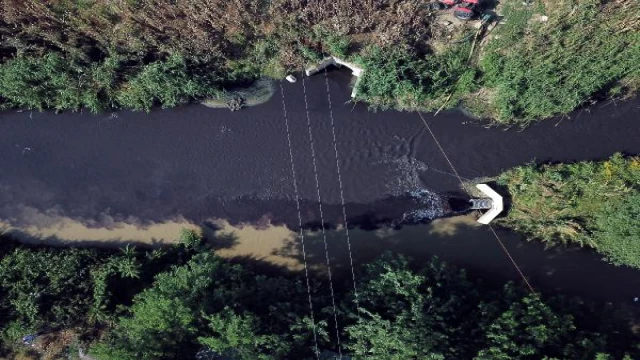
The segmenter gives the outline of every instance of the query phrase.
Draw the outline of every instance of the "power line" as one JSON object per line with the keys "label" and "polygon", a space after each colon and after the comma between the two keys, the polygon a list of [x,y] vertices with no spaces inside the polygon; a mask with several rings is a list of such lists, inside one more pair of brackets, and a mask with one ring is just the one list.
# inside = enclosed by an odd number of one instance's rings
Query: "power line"
{"label": "power line", "polygon": [[458,179],[462,185],[463,189],[467,194],[470,198],[472,196],[466,187],[464,182],[454,166],[453,165],[443,148],[435,136],[435,135],[426,121],[420,112],[417,112],[420,117],[422,120],[425,126],[431,135],[439,149],[445,158],[455,175]]}
{"label": "power line", "polygon": [[[431,135],[434,141],[442,153],[455,175],[459,180],[465,192],[471,197],[471,195],[461,177],[452,163],[438,140],[428,124],[420,112],[417,112],[428,131]],[[517,271],[520,276],[524,281],[531,293],[535,294],[536,293],[534,289],[531,285],[511,254],[497,234],[493,227],[489,225],[491,231],[507,256]]]}
{"label": "power line", "polygon": [[340,360],[342,357],[341,346],[337,316],[337,311],[333,286],[331,268],[328,248],[324,222],[324,217],[322,207],[322,201],[319,184],[317,166],[313,136],[308,104],[305,81],[305,77],[302,75],[302,80],[303,92],[308,129],[310,149],[311,149],[312,161],[316,185],[317,194],[321,225],[321,230],[325,253],[331,296],[335,326],[338,350]]}
{"label": "power line", "polygon": [[359,318],[360,314],[360,310],[355,275],[349,230],[343,189],[343,185],[341,175],[337,145],[334,119],[332,105],[329,83],[328,78],[327,69],[325,66],[324,72],[326,89],[328,101],[330,119],[333,138],[333,144],[335,156],[337,173],[341,203],[342,207],[343,219],[350,263],[356,310]]}
{"label": "power line", "polygon": [[508,257],[522,278],[529,289],[531,293],[535,294],[536,293],[534,289],[525,276],[520,268],[517,264],[512,256],[502,241],[497,234],[493,227],[494,226],[488,225],[498,242],[501,246],[505,253]]}
{"label": "power line", "polygon": [[298,189],[297,184],[295,166],[294,164],[292,146],[288,118],[285,101],[284,90],[281,82],[280,85],[280,89],[282,100],[283,112],[286,130],[287,140],[293,185],[298,219],[303,258],[304,269],[308,296],[309,307],[311,319],[316,358],[319,359],[320,354],[318,346],[316,326],[314,317],[314,313],[311,292],[306,255],[305,243],[302,222]]}

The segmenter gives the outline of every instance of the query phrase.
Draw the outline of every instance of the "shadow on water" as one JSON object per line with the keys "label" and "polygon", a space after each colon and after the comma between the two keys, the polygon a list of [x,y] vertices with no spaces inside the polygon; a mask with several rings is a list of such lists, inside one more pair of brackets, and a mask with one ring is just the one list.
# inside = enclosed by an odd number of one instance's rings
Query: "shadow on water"
{"label": "shadow on water", "polygon": [[[284,84],[284,100],[277,91],[271,101],[236,112],[194,105],[145,113],[123,112],[105,115],[1,112],[0,122],[0,221],[26,236],[35,233],[45,234],[36,241],[68,245],[59,235],[67,221],[78,227],[80,233],[109,229],[100,240],[85,240],[78,234],[72,245],[121,245],[126,236],[112,236],[123,227],[131,234],[138,230],[163,232],[186,226],[202,226],[205,233],[219,234],[207,220],[224,219],[233,224],[251,224],[271,232],[274,224],[296,229],[298,221],[293,182],[297,187],[304,228],[317,229],[319,224],[318,190],[321,194],[325,225],[330,231],[330,256],[344,259],[342,200],[343,191],[358,264],[363,263],[385,251],[398,251],[422,262],[434,253],[453,263],[496,278],[518,279],[491,234],[455,217],[419,226],[399,226],[457,213],[457,205],[445,200],[455,198],[464,203],[459,182],[417,114],[392,111],[370,112],[366,105],[350,103],[349,75],[343,71],[329,71],[329,84],[334,114],[338,158],[336,162],[324,75],[307,80],[308,105],[306,109],[301,84]],[[464,178],[491,177],[513,166],[531,162],[562,162],[606,158],[616,152],[640,154],[640,99],[614,104],[603,104],[571,114],[568,118],[546,120],[523,131],[491,128],[456,111],[424,116],[453,164]],[[571,249],[543,251],[541,244],[526,244],[515,238],[506,242],[534,284],[603,299],[624,300],[640,286],[640,272],[607,265],[589,251]],[[256,232],[246,238],[221,237],[219,247],[230,256],[232,251],[259,252],[264,259],[277,256],[281,266],[300,266],[294,234],[284,230],[268,242]],[[316,236],[310,235],[310,258],[319,265],[323,252]],[[318,172],[317,183],[312,164],[307,110],[311,121]],[[288,149],[282,104],[287,106],[292,148]],[[168,239],[153,236],[144,244],[158,246]],[[336,163],[340,166],[343,188],[338,187]],[[296,179],[291,178],[290,152],[296,169]],[[336,272],[343,271],[345,262],[336,259]],[[292,241],[288,249],[282,241]]]}
{"label": "shadow on water", "polygon": [[5,232],[0,231],[0,238],[4,241],[14,241],[35,246],[71,247],[90,248],[121,248],[128,245],[143,248],[156,248],[168,244],[160,239],[152,238],[144,242],[136,241],[120,238],[108,238],[97,240],[72,240],[64,239],[54,235],[46,236],[40,236],[15,229]]}
{"label": "shadow on water", "polygon": [[[400,231],[386,228],[373,231],[353,229],[349,232],[354,265],[359,266],[370,262],[381,254],[388,251],[405,255],[413,260],[415,265],[428,261],[433,255],[467,270],[470,276],[500,285],[507,281],[523,282],[488,227],[477,224],[470,215],[443,219],[438,219],[427,225],[404,226]],[[640,288],[640,275],[638,270],[626,267],[615,267],[601,260],[601,256],[585,249],[573,247],[545,249],[543,244],[535,242],[525,242],[515,233],[497,230],[500,237],[533,286],[538,290],[582,296],[600,301],[623,302],[631,303]],[[326,232],[330,263],[335,277],[351,279],[349,252],[344,230]],[[319,232],[308,232],[305,237],[306,256],[311,269],[322,273],[326,272],[326,257],[323,235]],[[291,238],[280,249],[274,249],[272,255],[295,258],[297,262],[302,262],[302,257],[299,238]]]}
{"label": "shadow on water", "polygon": [[[456,266],[466,269],[469,275],[499,286],[508,281],[522,282],[520,277],[489,229],[476,223],[472,215],[437,219],[426,225],[406,225],[398,230],[387,227],[379,227],[373,231],[350,226],[349,237],[353,262],[356,268],[363,266],[387,251],[408,256],[417,268],[434,255]],[[573,247],[545,249],[543,244],[536,242],[525,242],[515,233],[497,230],[500,237],[533,286],[539,291],[581,296],[595,300],[618,303],[631,303],[640,288],[640,271],[631,268],[612,266],[601,260],[599,255],[587,250]],[[202,224],[201,230],[207,242],[220,256],[248,266],[257,271],[267,271],[271,274],[296,274],[304,268],[299,233],[284,226],[274,226],[265,222],[257,227],[250,225],[234,226],[223,220]],[[340,224],[333,224],[325,230],[329,259],[336,284],[345,284],[351,280],[351,260],[345,230]],[[166,240],[153,239],[149,242],[125,242],[121,239],[105,239],[101,241],[69,241],[53,236],[39,238],[13,231],[14,236],[20,236],[20,241],[34,245],[74,246],[111,248],[122,247],[128,244],[145,248],[166,245]],[[320,231],[306,229],[305,234],[306,259],[311,272],[324,276],[327,271],[324,237]]]}
{"label": "shadow on water", "polygon": [[[148,114],[127,111],[109,114],[2,112],[0,118],[0,219],[18,227],[39,226],[51,216],[65,217],[92,227],[108,227],[115,222],[147,226],[180,217],[197,224],[210,218],[224,218],[236,223],[256,221],[266,215],[283,224],[296,224],[297,220],[282,105],[283,99],[287,108],[299,197],[306,203],[317,203],[317,190],[312,163],[304,100],[299,82],[295,84],[284,83],[284,99],[277,92],[269,102],[237,112],[209,108],[196,104],[173,109],[155,110]],[[380,208],[370,204],[420,189],[427,189],[435,193],[459,192],[460,187],[447,162],[415,113],[388,111],[370,112],[365,103],[350,104],[350,75],[345,71],[329,71],[329,84],[333,106],[337,147],[345,200],[351,206],[349,216],[371,229]],[[640,154],[639,99],[617,104],[604,104],[574,113],[567,118],[546,120],[523,131],[491,128],[456,111],[423,115],[459,173],[466,178],[493,176],[508,168],[535,160],[541,162],[607,158],[616,151]],[[324,75],[307,79],[308,108],[314,140],[319,184],[323,204],[334,205],[341,203]],[[303,214],[308,218],[319,217],[316,211]]]}

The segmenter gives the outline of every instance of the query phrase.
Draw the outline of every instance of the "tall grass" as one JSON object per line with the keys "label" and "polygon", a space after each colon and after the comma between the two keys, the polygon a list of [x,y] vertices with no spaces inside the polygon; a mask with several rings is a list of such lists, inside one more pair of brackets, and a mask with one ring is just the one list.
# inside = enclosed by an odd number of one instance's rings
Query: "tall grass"
{"label": "tall grass", "polygon": [[52,53],[39,57],[17,57],[0,65],[0,108],[16,107],[36,110],[53,109],[57,111],[76,111],[84,108],[94,112],[116,108],[125,108],[148,111],[154,106],[173,107],[193,99],[213,95],[220,91],[222,81],[214,71],[201,71],[196,63],[187,61],[182,55],[174,54],[165,59],[145,64],[136,64],[130,60],[124,66],[124,59],[114,56],[88,65],[65,58],[58,54]]}
{"label": "tall grass", "polygon": [[[266,76],[282,79],[290,71],[299,70],[329,54],[357,61],[366,69],[358,90],[359,98],[379,108],[435,110],[444,105],[452,107],[462,102],[477,113],[507,124],[523,124],[572,110],[601,93],[621,95],[640,87],[640,23],[638,0],[597,0],[535,1],[532,7],[523,6],[521,0],[502,0],[497,10],[502,18],[498,26],[474,46],[474,56],[469,59],[472,36],[467,33],[477,22],[443,28],[441,23],[427,12],[422,1],[407,0],[389,1],[320,2],[244,0],[142,1],[104,1],[6,0],[0,31],[5,39],[0,45],[0,106],[64,110],[87,108],[94,111],[121,106],[146,109],[153,105],[171,106],[218,91],[225,84],[244,83]],[[172,62],[175,56],[181,57],[186,67]],[[467,38],[467,43],[458,43],[454,38]],[[549,16],[547,21],[540,21],[540,15]]]}
{"label": "tall grass", "polygon": [[[578,0],[574,1],[554,2],[546,10],[540,1],[537,9],[526,7],[518,1],[504,2],[504,23],[499,25],[485,52],[480,64],[483,84],[496,92],[492,103],[493,115],[500,123],[528,123],[532,121],[570,112],[599,93],[613,87],[621,81],[640,77],[640,24],[637,19],[639,9],[637,2],[624,0],[610,3],[600,0]],[[547,21],[540,21],[540,15],[549,16]]]}
{"label": "tall grass", "polygon": [[524,233],[549,245],[576,244],[593,248],[605,256],[609,262],[619,265],[627,265],[640,268],[640,205],[640,157],[632,157],[626,158],[618,153],[608,160],[600,162],[583,162],[572,164],[548,165],[529,165],[515,168],[501,175],[497,181],[501,184],[507,186],[512,196],[513,204],[508,216],[500,220],[501,224]]}
{"label": "tall grass", "polygon": [[384,108],[393,108],[405,110],[434,110],[443,105],[449,95],[452,94],[453,101],[449,101],[450,106],[455,105],[459,97],[470,92],[475,89],[474,79],[477,71],[466,66],[469,49],[469,44],[462,44],[454,47],[442,54],[417,55],[401,48],[382,48],[375,46],[366,49],[364,53],[356,57],[356,61],[366,69],[359,82],[357,92],[358,98],[370,103],[375,107]]}

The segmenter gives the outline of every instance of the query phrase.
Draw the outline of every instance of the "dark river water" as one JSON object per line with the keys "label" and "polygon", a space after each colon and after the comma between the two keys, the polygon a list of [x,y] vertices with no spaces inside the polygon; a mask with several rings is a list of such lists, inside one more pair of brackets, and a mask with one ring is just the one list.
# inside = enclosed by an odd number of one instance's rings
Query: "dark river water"
{"label": "dark river water", "polygon": [[[36,225],[52,216],[64,216],[95,227],[109,227],[115,222],[149,224],[181,218],[198,223],[211,218],[225,218],[232,222],[252,222],[264,216],[293,227],[298,224],[283,110],[283,101],[287,109],[298,192],[302,202],[302,215],[305,223],[318,225],[319,217],[317,202],[320,192],[326,224],[332,226],[342,221],[342,206],[324,75],[317,75],[307,80],[309,128],[301,83],[284,83],[284,100],[278,90],[268,103],[234,112],[195,104],[174,109],[157,110],[150,113],[124,112],[100,115],[5,112],[0,114],[0,221],[19,227]],[[349,103],[349,74],[332,70],[329,79],[335,125],[336,145],[347,213],[351,223],[363,226],[412,214],[428,218],[446,215],[448,203],[442,194],[462,196],[459,182],[417,114],[392,111],[370,112],[365,105]],[[528,162],[565,161],[606,158],[615,152],[640,154],[640,103],[637,99],[616,104],[604,104],[590,110],[576,112],[567,118],[547,120],[524,131],[487,128],[457,111],[424,116],[461,176],[468,178],[495,175],[510,167]],[[640,272],[624,274],[640,286]]]}

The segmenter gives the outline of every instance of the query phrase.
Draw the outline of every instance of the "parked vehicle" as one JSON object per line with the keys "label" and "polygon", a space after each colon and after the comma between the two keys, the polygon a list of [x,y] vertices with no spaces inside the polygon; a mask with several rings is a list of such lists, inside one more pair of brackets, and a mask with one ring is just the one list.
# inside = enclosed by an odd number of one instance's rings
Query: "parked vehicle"
{"label": "parked vehicle", "polygon": [[437,2],[433,2],[429,3],[429,8],[432,10],[441,10],[453,7],[461,2],[461,0],[438,0]]}
{"label": "parked vehicle", "polygon": [[458,4],[454,9],[454,16],[462,20],[469,20],[477,16],[480,12],[480,0],[462,0],[462,2]]}

